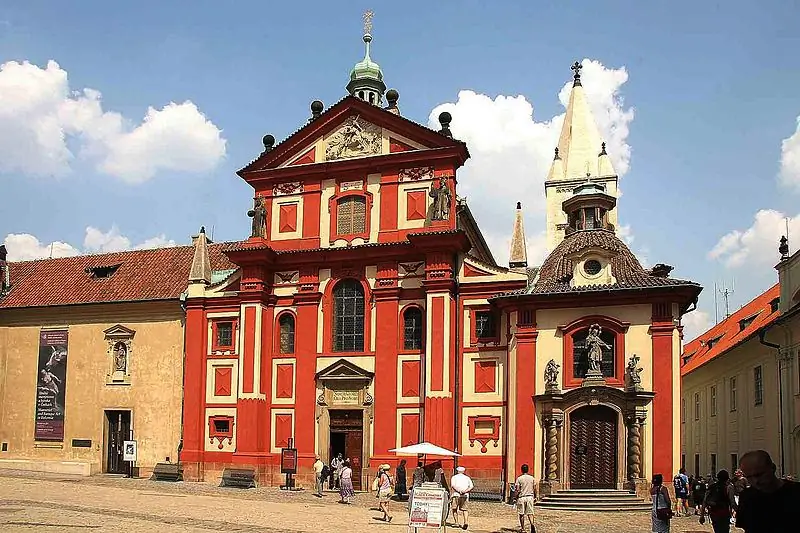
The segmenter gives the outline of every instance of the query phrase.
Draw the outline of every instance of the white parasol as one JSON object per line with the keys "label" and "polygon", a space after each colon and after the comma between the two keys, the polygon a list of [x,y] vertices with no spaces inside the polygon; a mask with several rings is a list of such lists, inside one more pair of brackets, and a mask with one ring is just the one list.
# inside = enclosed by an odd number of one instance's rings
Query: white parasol
{"label": "white parasol", "polygon": [[402,447],[388,450],[391,452],[395,452],[396,454],[413,455],[427,455],[450,456],[460,456],[461,454],[455,452],[432,444],[427,442],[423,442],[416,444]]}

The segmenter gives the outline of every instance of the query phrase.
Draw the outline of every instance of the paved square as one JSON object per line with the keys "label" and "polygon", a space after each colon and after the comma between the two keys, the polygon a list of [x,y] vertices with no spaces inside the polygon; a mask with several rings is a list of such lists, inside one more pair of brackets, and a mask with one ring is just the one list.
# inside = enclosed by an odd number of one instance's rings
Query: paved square
{"label": "paved square", "polygon": [[[0,530],[7,532],[23,531],[120,533],[125,532],[196,532],[223,531],[247,533],[308,532],[320,533],[374,531],[407,531],[405,505],[393,502],[394,521],[390,524],[380,521],[375,498],[370,494],[359,494],[354,505],[340,505],[336,493],[328,493],[321,500],[306,492],[287,493],[273,488],[262,488],[246,490],[222,488],[203,483],[164,483],[145,480],[102,476],[79,478],[0,471]],[[604,530],[616,533],[639,533],[651,531],[648,512],[629,514],[579,513],[539,510],[536,520],[538,533],[596,533]],[[518,524],[513,508],[500,504],[473,502],[471,506],[470,531],[477,533],[492,533],[514,530]],[[680,518],[673,521],[673,532],[711,532],[710,526],[700,526],[694,518]]]}

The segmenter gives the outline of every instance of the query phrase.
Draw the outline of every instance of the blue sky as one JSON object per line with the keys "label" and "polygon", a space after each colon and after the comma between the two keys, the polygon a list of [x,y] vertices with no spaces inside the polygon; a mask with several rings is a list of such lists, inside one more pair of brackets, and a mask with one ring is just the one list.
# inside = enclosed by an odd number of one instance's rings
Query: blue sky
{"label": "blue sky", "polygon": [[[699,307],[714,321],[713,286],[715,280],[736,280],[732,305],[736,308],[773,283],[781,217],[789,216],[800,247],[800,135],[794,138],[800,113],[800,39],[796,30],[800,9],[796,2],[502,2],[308,2],[236,2],[233,9],[206,0],[191,3],[142,1],[123,5],[83,1],[61,5],[51,2],[6,0],[0,7],[0,64],[28,61],[42,72],[53,59],[67,75],[70,90],[93,89],[102,93],[102,113],[119,113],[125,119],[116,134],[106,134],[109,114],[87,126],[70,117],[64,145],[74,156],[57,175],[36,175],[42,161],[53,155],[52,146],[32,146],[26,136],[39,114],[20,115],[14,98],[28,98],[35,90],[2,93],[14,72],[0,71],[0,159],[17,161],[14,165],[0,163],[0,240],[9,235],[33,235],[44,248],[54,240],[88,252],[162,241],[186,242],[202,223],[214,229],[216,241],[246,237],[251,190],[234,173],[259,153],[265,132],[282,139],[306,121],[313,98],[330,104],[343,97],[350,67],[363,56],[361,12],[375,10],[373,58],[381,64],[388,86],[399,89],[402,114],[425,124],[436,106],[452,102],[463,114],[453,116],[468,143],[484,119],[473,116],[461,90],[489,96],[486,113],[499,111],[498,95],[521,96],[533,106],[533,121],[542,125],[564,113],[558,93],[570,78],[569,64],[587,58],[628,78],[608,89],[609,105],[634,111],[621,144],[630,147],[629,169],[621,178],[620,220],[632,237],[631,248],[648,261],[676,265],[675,275],[696,280],[707,286]],[[504,255],[503,227],[510,233],[513,204],[520,198],[533,208],[525,216],[533,247],[544,223],[532,194],[543,196],[541,162],[526,161],[513,128],[506,129],[501,160],[485,158],[478,140],[472,152],[474,169],[463,172],[460,185],[471,179],[470,203],[501,259]],[[157,112],[172,102],[179,106],[188,100],[194,105],[171,109],[168,137],[152,137],[136,161],[114,159],[113,143],[139,143],[142,137],[121,136],[140,125],[150,106]],[[503,195],[481,205],[481,183],[496,170]],[[153,156],[152,177],[142,180],[118,169]],[[201,164],[186,162],[195,149]],[[552,153],[553,143],[545,142],[541,153]],[[708,255],[727,234],[715,257]],[[504,110],[519,112],[519,101]],[[782,141],[788,140],[782,168]]]}

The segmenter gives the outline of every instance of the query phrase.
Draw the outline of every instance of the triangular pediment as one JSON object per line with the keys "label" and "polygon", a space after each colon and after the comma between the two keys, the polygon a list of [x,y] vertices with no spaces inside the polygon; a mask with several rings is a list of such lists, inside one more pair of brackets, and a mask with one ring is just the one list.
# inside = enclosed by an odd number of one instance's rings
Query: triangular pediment
{"label": "triangular pediment", "polygon": [[391,112],[348,95],[272,148],[263,152],[247,166],[237,172],[242,177],[252,172],[260,172],[285,166],[335,161],[353,158],[420,150],[458,147],[463,150],[465,160],[468,154],[464,143]]}
{"label": "triangular pediment", "polygon": [[345,380],[359,380],[368,381],[372,379],[374,374],[345,359],[340,359],[317,373],[316,378],[323,381],[328,380],[334,381]]}
{"label": "triangular pediment", "polygon": [[104,330],[104,333],[107,338],[131,338],[135,335],[136,331],[119,324],[118,324]]}

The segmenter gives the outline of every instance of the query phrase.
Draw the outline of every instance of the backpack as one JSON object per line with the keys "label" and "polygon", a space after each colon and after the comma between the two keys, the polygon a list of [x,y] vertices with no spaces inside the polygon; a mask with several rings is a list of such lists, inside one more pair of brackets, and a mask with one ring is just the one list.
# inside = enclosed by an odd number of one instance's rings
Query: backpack
{"label": "backpack", "polygon": [[706,501],[709,512],[709,516],[729,515],[730,501],[728,493],[727,486],[717,482],[712,485],[709,489],[708,497]]}
{"label": "backpack", "polygon": [[375,478],[374,479],[372,483],[372,487],[371,487],[373,492],[377,492],[378,488],[379,490],[380,482],[380,476]]}

